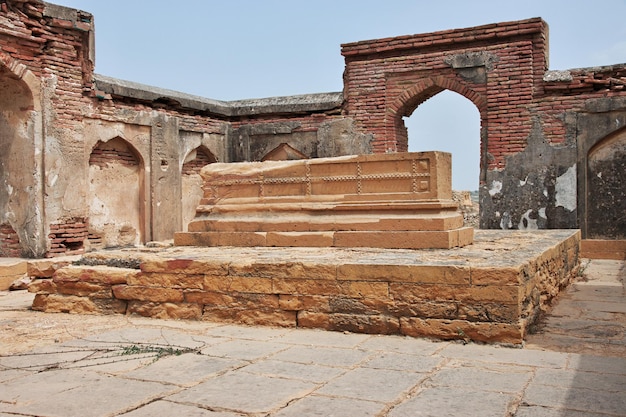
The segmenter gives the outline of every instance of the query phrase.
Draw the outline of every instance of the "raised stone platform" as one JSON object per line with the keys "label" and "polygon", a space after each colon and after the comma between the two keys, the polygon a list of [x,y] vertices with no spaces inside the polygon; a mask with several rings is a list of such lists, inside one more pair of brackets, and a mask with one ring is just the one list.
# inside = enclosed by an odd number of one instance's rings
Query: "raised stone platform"
{"label": "raised stone platform", "polygon": [[85,254],[78,265],[61,268],[49,279],[36,281],[29,289],[36,294],[32,309],[52,312],[107,314],[135,314],[152,317],[233,322],[260,325],[301,327],[369,333],[391,334],[518,344],[522,342],[529,327],[578,270],[580,235],[576,230],[504,231],[477,230],[474,244],[466,247],[441,250],[376,249],[364,248],[175,247],[114,250]]}
{"label": "raised stone platform", "polygon": [[197,246],[365,247],[422,249],[429,248],[448,248],[469,245],[473,240],[473,228],[463,227],[463,216],[458,210],[458,203],[452,200],[451,179],[451,154],[442,152],[419,152],[352,156],[304,160],[211,164],[203,168],[204,196],[199,205],[195,219],[188,226],[188,232],[176,233],[175,245]]}

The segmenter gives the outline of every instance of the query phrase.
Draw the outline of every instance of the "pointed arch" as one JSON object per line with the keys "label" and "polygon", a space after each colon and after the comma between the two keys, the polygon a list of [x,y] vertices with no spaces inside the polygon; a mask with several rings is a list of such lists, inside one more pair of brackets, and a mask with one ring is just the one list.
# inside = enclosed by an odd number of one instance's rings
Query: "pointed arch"
{"label": "pointed arch", "polygon": [[586,238],[595,239],[626,239],[626,127],[612,133],[595,143],[587,153],[585,194],[583,198],[586,202],[585,218],[583,228]]}
{"label": "pointed arch", "polygon": [[294,160],[309,159],[306,155],[286,143],[282,143],[261,158],[261,161],[269,161]]}
{"label": "pointed arch", "polygon": [[43,138],[43,125],[40,81],[23,63],[0,51],[0,133],[0,199],[0,226],[14,231],[13,254],[24,256],[43,256],[46,250],[47,242],[45,228],[45,214],[43,182],[43,167],[45,154]]}
{"label": "pointed arch", "polygon": [[143,197],[144,193],[144,164],[140,153],[128,141],[118,136],[107,141],[97,141],[89,156],[89,241],[95,248],[102,247],[129,246],[145,242],[145,220],[146,204]]}
{"label": "pointed arch", "polygon": [[[419,105],[437,94],[445,90],[449,90],[457,93],[463,96],[472,102],[478,109],[481,120],[481,137],[483,136],[482,132],[486,132],[486,117],[487,103],[484,96],[453,79],[442,76],[437,76],[433,77],[425,78],[419,80],[399,94],[387,107],[385,118],[385,129],[387,136],[393,138],[399,152],[408,150],[408,139],[405,126],[404,127],[403,117],[410,116]],[[485,144],[481,144],[482,150]]]}
{"label": "pointed arch", "polygon": [[181,169],[182,210],[182,231],[187,231],[188,224],[194,219],[196,213],[196,209],[203,195],[203,181],[200,175],[200,171],[205,166],[217,162],[217,158],[209,149],[201,145],[188,152],[183,161]]}

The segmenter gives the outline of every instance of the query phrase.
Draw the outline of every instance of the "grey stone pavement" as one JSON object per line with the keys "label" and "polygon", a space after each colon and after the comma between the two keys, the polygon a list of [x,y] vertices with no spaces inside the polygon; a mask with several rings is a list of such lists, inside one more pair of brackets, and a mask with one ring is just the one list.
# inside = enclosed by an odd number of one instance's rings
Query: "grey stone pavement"
{"label": "grey stone pavement", "polygon": [[552,416],[626,416],[626,261],[593,261],[588,264],[584,276],[562,293],[557,304],[523,348],[431,341],[422,339],[280,328],[250,327],[218,323],[156,320],[129,316],[84,316],[40,313],[28,310],[32,295],[22,291],[0,294],[0,417],[11,416],[207,416],[218,417],[253,416],[391,416]]}

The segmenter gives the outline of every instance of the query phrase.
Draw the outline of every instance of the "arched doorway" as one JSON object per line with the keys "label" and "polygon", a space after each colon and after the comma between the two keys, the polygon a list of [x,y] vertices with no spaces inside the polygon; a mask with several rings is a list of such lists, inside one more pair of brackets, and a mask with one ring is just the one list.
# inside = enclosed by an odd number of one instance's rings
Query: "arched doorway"
{"label": "arched doorway", "polygon": [[590,149],[587,156],[586,191],[586,207],[585,214],[586,238],[593,239],[626,239],[626,128],[606,137]]}
{"label": "arched doorway", "polygon": [[145,204],[142,197],[144,193],[143,174],[143,162],[137,151],[124,139],[117,137],[106,142],[99,141],[90,153],[89,164],[89,240],[93,248],[135,245],[141,243],[145,243],[144,219],[145,215]]}
{"label": "arched doorway", "polygon": [[181,176],[182,198],[182,230],[187,231],[188,224],[194,219],[196,213],[196,209],[203,195],[202,187],[203,183],[200,173],[202,167],[218,161],[214,154],[204,147],[200,146],[190,152],[186,157],[182,166]]}
{"label": "arched doorway", "polygon": [[[43,152],[35,150],[41,145],[41,113],[33,87],[37,90],[38,81],[30,71],[22,71],[19,76],[8,67],[0,63],[0,232],[3,236],[0,240],[0,256],[41,256],[45,251],[45,234],[43,230],[43,203],[40,166]],[[14,69],[16,63],[7,57],[1,56],[4,63]]]}
{"label": "arched doorway", "polygon": [[408,150],[412,152],[423,151],[444,151],[452,154],[452,186],[454,190],[475,191],[479,190],[480,165],[480,115],[475,105],[469,100],[457,93],[445,89],[419,105],[409,116],[404,118],[404,122],[408,135]]}

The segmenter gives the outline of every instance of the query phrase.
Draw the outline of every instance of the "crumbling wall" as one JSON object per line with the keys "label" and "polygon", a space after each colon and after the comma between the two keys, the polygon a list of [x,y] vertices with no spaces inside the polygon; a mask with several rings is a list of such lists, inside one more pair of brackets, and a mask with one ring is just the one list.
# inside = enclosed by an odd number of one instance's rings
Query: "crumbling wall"
{"label": "crumbling wall", "polygon": [[[424,101],[444,90],[457,92],[472,101],[478,109],[481,117],[480,222],[482,228],[503,229],[582,228],[583,237],[600,236],[618,238],[626,233],[621,216],[625,199],[619,170],[624,161],[617,150],[603,163],[604,171],[614,172],[611,181],[600,184],[590,180],[594,168],[589,168],[589,152],[595,144],[619,130],[626,121],[626,73],[624,65],[561,71],[548,71],[548,26],[540,18],[500,23],[471,28],[342,44],[342,53],[346,59],[344,112],[354,121],[358,131],[373,135],[372,148],[374,152],[406,151],[408,136],[402,118],[409,115]],[[612,212],[601,231],[593,231],[600,210],[589,210],[594,204]]]}

